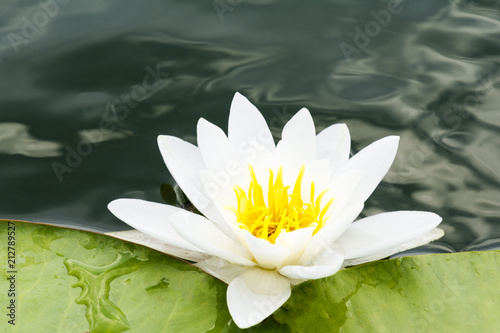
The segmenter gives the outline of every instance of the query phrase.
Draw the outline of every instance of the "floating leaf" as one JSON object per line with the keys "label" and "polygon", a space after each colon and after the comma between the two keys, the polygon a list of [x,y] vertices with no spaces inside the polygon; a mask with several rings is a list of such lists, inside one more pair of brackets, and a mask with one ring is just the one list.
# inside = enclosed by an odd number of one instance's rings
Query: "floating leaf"
{"label": "floating leaf", "polygon": [[341,271],[329,278],[304,283],[293,290],[291,298],[279,312],[275,313],[275,318],[290,325],[294,332],[426,332],[500,332],[500,251],[485,251],[405,257],[371,263]]}
{"label": "floating leaf", "polygon": [[[0,292],[4,318],[0,323],[0,332],[153,332],[192,332],[231,333],[242,332],[232,322],[227,309],[225,284],[187,263],[145,247],[98,234],[38,224],[15,222],[15,243],[16,259],[14,270],[7,266],[8,240],[8,221],[0,221],[0,251],[2,259],[0,267]],[[294,288],[290,300],[270,318],[247,331],[277,333],[310,332],[500,332],[500,251],[488,251],[408,257],[371,263],[341,271],[329,278],[306,282]],[[6,307],[10,300],[7,291],[12,287],[9,278],[15,270],[15,326],[9,324]]]}
{"label": "floating leaf", "polygon": [[[189,264],[144,247],[98,234],[44,225],[16,222],[16,316],[15,327],[7,323],[5,319],[0,322],[0,332],[4,332],[7,326],[20,332],[139,332],[203,332],[213,328],[217,319],[217,292],[225,293],[224,284]],[[8,288],[6,260],[2,260],[0,288],[2,304],[9,302],[4,297]],[[2,240],[7,239],[7,221],[0,221],[1,252],[3,259],[7,251],[7,244]]]}

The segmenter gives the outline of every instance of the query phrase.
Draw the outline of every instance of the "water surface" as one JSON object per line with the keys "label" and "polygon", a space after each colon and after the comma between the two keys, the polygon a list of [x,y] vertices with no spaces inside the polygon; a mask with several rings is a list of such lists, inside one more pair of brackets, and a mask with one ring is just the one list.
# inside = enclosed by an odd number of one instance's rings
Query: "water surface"
{"label": "water surface", "polygon": [[428,210],[441,214],[446,235],[434,248],[435,252],[498,248],[500,236],[500,112],[500,1],[443,1],[415,0],[398,3],[383,1],[298,1],[247,0],[187,1],[43,1],[39,3],[8,0],[0,8],[0,217],[46,222],[94,230],[122,230],[128,228],[106,210],[107,202],[125,196],[161,202],[160,184],[173,182],[155,145],[158,134],[171,134],[195,143],[197,118],[203,117],[226,129],[230,102],[235,91],[240,91],[259,107],[271,125],[277,140],[283,124],[302,107],[309,108],[319,131],[333,122],[345,122],[350,128],[354,153],[378,138],[393,134],[402,136],[399,152],[391,171],[366,204],[363,215],[406,209]]}

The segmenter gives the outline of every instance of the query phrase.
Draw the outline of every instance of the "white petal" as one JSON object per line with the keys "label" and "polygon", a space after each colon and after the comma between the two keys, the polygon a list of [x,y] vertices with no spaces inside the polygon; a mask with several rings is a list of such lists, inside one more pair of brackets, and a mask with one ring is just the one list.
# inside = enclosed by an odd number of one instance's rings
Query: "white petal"
{"label": "white petal", "polygon": [[246,271],[253,268],[249,266],[234,265],[227,261],[217,257],[212,257],[207,260],[202,261],[194,264],[199,268],[209,274],[219,279],[229,285],[235,278],[239,276]]}
{"label": "white petal", "polygon": [[311,239],[299,261],[300,264],[312,261],[319,256],[334,243],[337,238],[345,232],[363,209],[363,203],[359,203],[357,204],[352,204],[346,207],[335,219],[331,220],[329,224],[320,229]]}
{"label": "white petal", "polygon": [[346,259],[349,259],[373,255],[397,246],[417,238],[429,232],[437,226],[442,221],[441,217],[431,212],[411,211],[396,211],[368,217],[355,222],[335,241],[344,249]]}
{"label": "white petal", "polygon": [[179,213],[185,213],[195,215],[185,210],[172,206],[136,199],[118,199],[108,203],[108,209],[118,218],[132,227],[146,234],[172,246],[195,251],[204,252],[199,248],[193,245],[178,234],[172,226],[173,221],[179,219]]}
{"label": "white petal", "polygon": [[240,157],[236,152],[235,148],[229,141],[225,134],[220,128],[204,119],[200,118],[197,127],[197,141],[206,169],[216,172],[225,172],[229,177],[229,172],[228,167],[230,163],[235,164],[240,173],[244,170],[242,168],[243,164]]}
{"label": "white petal", "polygon": [[183,214],[181,219],[176,220],[172,224],[175,229],[183,238],[208,254],[219,257],[230,262],[241,265],[250,266],[255,265],[249,253],[244,246],[230,238],[213,224],[201,216],[194,214],[189,215]]}
{"label": "white petal", "polygon": [[336,173],[330,184],[330,191],[328,191],[323,199],[325,203],[332,197],[334,198],[333,204],[330,207],[326,215],[330,217],[334,222],[338,215],[342,213],[347,205],[350,205],[354,203],[358,203],[361,201],[351,200],[351,199],[356,188],[362,179],[363,177],[363,170],[348,170],[341,173]]}
{"label": "white petal", "polygon": [[109,232],[105,233],[105,235],[137,244],[145,246],[166,254],[187,260],[197,262],[205,261],[211,258],[210,256],[201,252],[193,251],[182,248],[172,246],[163,242],[158,239],[144,233],[138,230],[132,230],[113,232]]}
{"label": "white petal", "polygon": [[215,207],[219,210],[220,215],[224,217],[228,222],[228,216],[233,217],[236,215],[227,207],[236,207],[237,203],[237,198],[234,190],[236,185],[237,185],[244,189],[247,189],[250,182],[250,173],[247,168],[246,174],[236,175],[233,176],[222,172],[214,172],[210,170],[201,170],[199,174],[200,179],[207,194],[210,198]]}
{"label": "white petal", "polygon": [[285,125],[282,132],[282,138],[277,145],[275,154],[278,165],[282,165],[288,167],[298,168],[303,164],[307,165],[316,160],[316,136],[314,122],[308,110],[303,108],[288,121]]}
{"label": "white petal", "polygon": [[364,263],[386,258],[394,254],[411,249],[424,245],[430,242],[440,238],[444,235],[444,231],[438,228],[434,228],[429,232],[417,238],[404,243],[397,246],[369,256],[355,258],[353,259],[345,260],[343,266],[344,267],[359,265]]}
{"label": "white petal", "polygon": [[230,314],[238,327],[244,329],[255,325],[261,322],[284,304],[290,296],[291,292],[290,282],[285,277],[281,276],[275,271],[268,271],[260,269],[254,269],[246,272],[233,280],[229,285],[227,292],[227,302]]}
{"label": "white petal", "polygon": [[275,147],[274,139],[268,126],[263,116],[253,104],[246,98],[237,92],[234,96],[231,106],[228,127],[228,137],[233,146],[250,160],[252,153],[259,153],[263,150],[269,153],[274,153]]}
{"label": "white petal", "polygon": [[[322,160],[317,160],[307,166],[304,173],[302,184],[301,192],[301,196],[304,202],[310,202],[311,184],[313,181],[315,185],[315,199],[323,190],[327,189],[331,192],[329,187],[330,183],[330,165],[329,161],[325,159],[320,159]],[[331,194],[332,193],[327,193],[327,194],[322,201],[323,205],[327,203]],[[298,174],[295,174],[293,180],[290,184],[292,189]]]}
{"label": "white petal", "polygon": [[337,252],[332,249],[327,249],[329,250],[324,253],[323,257],[310,263],[310,264],[301,266],[299,265],[294,265],[286,266],[279,270],[280,274],[281,274],[291,279],[318,279],[330,276],[336,273],[342,266],[344,258],[341,254]]}
{"label": "white petal", "polygon": [[318,159],[326,158],[330,162],[332,173],[336,171],[339,167],[349,159],[351,141],[349,131],[345,124],[333,124],[322,131],[316,136],[317,158]]}
{"label": "white petal", "polygon": [[292,265],[297,262],[297,261],[302,254],[305,248],[308,244],[311,238],[314,231],[315,227],[311,227],[307,228],[303,228],[288,232],[282,231],[276,239],[275,244],[286,247],[291,251],[284,265]]}
{"label": "white petal", "polygon": [[160,135],[158,138],[158,143],[162,156],[167,167],[175,180],[187,197],[202,214],[212,221],[221,223],[224,219],[208,197],[204,191],[204,187],[199,178],[199,171],[206,168],[205,167],[201,154],[197,147],[176,137]]}
{"label": "white petal", "polygon": [[341,166],[338,173],[342,173],[348,170],[363,170],[362,178],[355,189],[350,200],[356,202],[364,202],[371,194],[388,171],[395,157],[399,141],[399,137],[395,136],[389,136],[376,141],[363,149]]}
{"label": "white petal", "polygon": [[268,269],[274,269],[282,267],[284,263],[290,255],[292,251],[288,248],[280,245],[270,243],[269,241],[255,237],[247,231],[245,233],[245,240],[249,250],[257,262],[259,266]]}

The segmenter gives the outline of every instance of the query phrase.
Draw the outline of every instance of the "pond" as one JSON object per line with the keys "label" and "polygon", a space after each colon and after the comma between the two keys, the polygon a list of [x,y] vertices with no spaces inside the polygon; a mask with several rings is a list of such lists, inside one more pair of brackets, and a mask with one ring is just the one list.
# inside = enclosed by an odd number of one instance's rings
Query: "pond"
{"label": "pond", "polygon": [[310,110],[318,131],[333,123],[346,123],[351,131],[353,153],[385,135],[400,135],[400,149],[391,170],[366,204],[362,215],[399,210],[425,210],[441,214],[446,235],[420,252],[446,252],[500,248],[500,111],[500,0],[453,1],[419,0],[395,1],[315,1],[233,0],[195,1],[91,1],[49,0],[38,3],[8,0],[0,6],[0,217],[50,223],[97,231],[125,230],[129,228],[105,208],[109,201],[125,197],[161,202],[160,185],[174,182],[161,158],[156,141],[158,134],[170,134],[196,144],[196,123],[201,116],[226,130],[230,101],[237,90],[247,97],[262,111],[278,141],[284,123],[303,106]]}

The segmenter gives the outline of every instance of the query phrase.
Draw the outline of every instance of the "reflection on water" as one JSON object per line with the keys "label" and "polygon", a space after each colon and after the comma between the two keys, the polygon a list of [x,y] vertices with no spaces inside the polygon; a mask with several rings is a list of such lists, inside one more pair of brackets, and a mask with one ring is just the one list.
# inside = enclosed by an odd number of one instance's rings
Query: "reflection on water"
{"label": "reflection on water", "polygon": [[498,105],[500,100],[500,1],[360,1],[354,6],[351,1],[340,0],[310,4],[304,1],[244,1],[221,13],[208,1],[151,1],[145,4],[127,0],[89,3],[60,1],[47,8],[35,3],[9,1],[0,8],[0,74],[0,162],[0,217],[68,224],[88,229],[115,230],[127,228],[106,210],[107,202],[126,195],[160,202],[160,183],[172,182],[156,146],[157,134],[171,134],[195,143],[196,122],[200,115],[225,128],[230,101],[235,91],[242,92],[263,111],[278,139],[280,127],[302,106],[310,109],[319,130],[334,122],[345,122],[350,127],[354,153],[382,136],[394,134],[402,136],[399,153],[389,174],[367,203],[363,215],[403,209],[431,210],[443,216],[446,236],[429,251],[440,252],[490,247],[489,241],[500,237],[500,146]]}
{"label": "reflection on water", "polygon": [[46,157],[53,157],[59,155],[59,151],[61,145],[55,142],[38,140],[30,136],[29,131],[26,125],[17,123],[0,123],[0,154],[10,155],[17,154],[23,155],[29,157],[37,157],[41,158]]}

